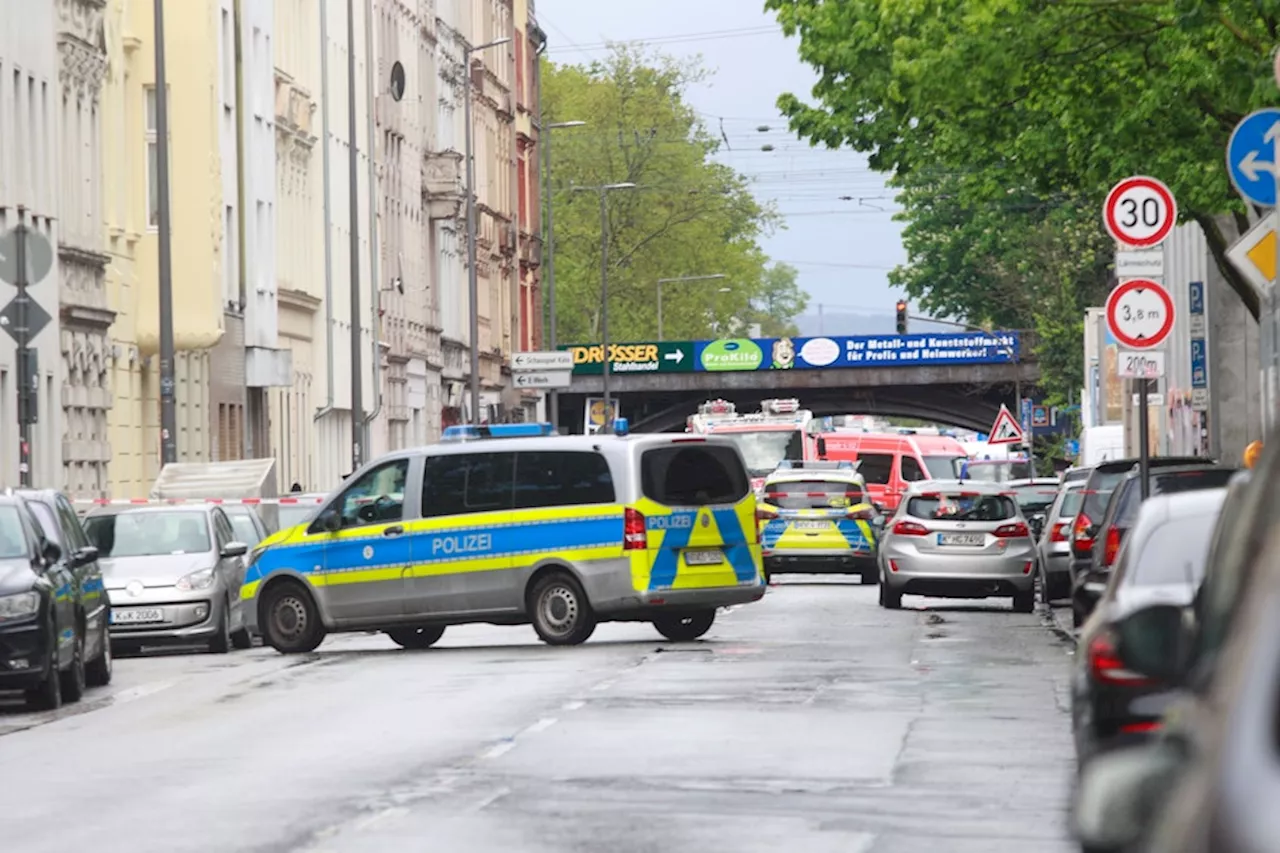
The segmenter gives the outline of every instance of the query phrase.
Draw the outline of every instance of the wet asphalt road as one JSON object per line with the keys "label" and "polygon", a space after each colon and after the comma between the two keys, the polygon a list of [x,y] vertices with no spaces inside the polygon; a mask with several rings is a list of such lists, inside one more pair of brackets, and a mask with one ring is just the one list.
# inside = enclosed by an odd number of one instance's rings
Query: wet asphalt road
{"label": "wet asphalt road", "polygon": [[647,853],[651,851],[858,853],[1066,852],[1065,805],[1073,764],[1067,712],[1069,648],[1039,615],[1014,615],[1005,600],[959,603],[909,598],[901,613],[878,608],[875,588],[801,578],[785,580],[761,602],[723,614],[702,643],[666,644],[646,625],[603,625],[584,647],[552,650],[537,643],[530,627],[474,626],[450,629],[436,650],[406,653],[379,635],[330,638],[314,655],[290,659],[261,648],[229,655],[164,655],[118,661],[114,684],[53,715],[29,714],[0,697],[0,838],[14,853],[234,851],[377,853],[418,850]]}

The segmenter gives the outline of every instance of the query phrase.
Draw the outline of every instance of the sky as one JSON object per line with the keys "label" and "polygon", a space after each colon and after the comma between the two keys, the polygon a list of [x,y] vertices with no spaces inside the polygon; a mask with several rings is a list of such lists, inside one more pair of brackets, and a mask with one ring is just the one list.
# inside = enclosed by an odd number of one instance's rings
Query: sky
{"label": "sky", "polygon": [[888,285],[888,271],[906,260],[900,225],[891,218],[897,206],[881,175],[868,169],[864,156],[851,150],[815,149],[789,132],[775,105],[778,95],[788,91],[808,101],[817,73],[799,59],[797,39],[786,39],[772,14],[763,11],[763,0],[647,0],[643,3],[614,0],[536,0],[536,18],[548,37],[548,55],[558,63],[590,62],[607,54],[606,42],[636,41],[676,57],[701,56],[712,75],[706,83],[686,93],[687,101],[702,114],[709,128],[729,141],[719,158],[753,180],[753,190],[760,201],[773,201],[786,226],[761,243],[769,257],[796,266],[801,286],[811,295],[810,314],[820,302],[827,313],[891,312],[900,292]]}

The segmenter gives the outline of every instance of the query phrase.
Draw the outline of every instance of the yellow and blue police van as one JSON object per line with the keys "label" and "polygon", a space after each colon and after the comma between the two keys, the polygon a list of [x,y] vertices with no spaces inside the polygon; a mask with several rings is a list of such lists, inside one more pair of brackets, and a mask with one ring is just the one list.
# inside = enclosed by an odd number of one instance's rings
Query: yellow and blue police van
{"label": "yellow and blue police van", "polygon": [[846,461],[785,461],[765,479],[757,510],[766,576],[787,573],[839,573],[860,574],[863,584],[877,583],[876,549],[883,521],[867,493],[864,478],[857,472],[857,463]]}
{"label": "yellow and blue police van", "polygon": [[315,650],[328,633],[382,631],[403,648],[427,648],[439,640],[447,626],[467,623],[532,624],[541,640],[552,645],[582,644],[601,621],[645,621],[672,641],[694,640],[710,630],[718,608],[756,601],[765,595],[753,491],[741,453],[729,439],[671,434],[629,435],[623,418],[610,435],[559,436],[548,423],[449,427],[440,444],[392,453],[362,467],[307,522],[275,534],[253,551],[241,594],[253,630],[282,654]]}

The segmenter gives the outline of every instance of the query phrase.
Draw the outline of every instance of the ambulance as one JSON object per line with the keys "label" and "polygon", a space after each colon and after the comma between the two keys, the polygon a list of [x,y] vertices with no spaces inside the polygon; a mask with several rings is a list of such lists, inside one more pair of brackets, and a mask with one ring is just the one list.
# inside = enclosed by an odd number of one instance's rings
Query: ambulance
{"label": "ambulance", "polygon": [[784,460],[802,461],[804,457],[806,432],[813,418],[812,412],[801,408],[798,399],[770,399],[762,401],[760,412],[740,414],[733,403],[722,399],[703,402],[696,414],[687,418],[686,433],[721,436],[730,439],[738,448],[745,460],[753,488],[758,494],[768,475],[777,469]]}

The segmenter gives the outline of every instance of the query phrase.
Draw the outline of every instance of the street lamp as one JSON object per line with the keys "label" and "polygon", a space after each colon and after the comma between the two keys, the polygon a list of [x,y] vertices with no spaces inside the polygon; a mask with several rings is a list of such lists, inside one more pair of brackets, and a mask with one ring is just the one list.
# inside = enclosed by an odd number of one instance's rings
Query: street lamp
{"label": "street lamp", "polygon": [[[586,126],[586,121],[566,121],[546,124],[543,128],[546,138],[540,140],[543,147],[543,174],[544,188],[543,192],[546,202],[546,233],[548,324],[548,350],[555,350],[557,346],[557,326],[555,294],[554,258],[553,196],[550,180],[551,154],[551,130]],[[552,426],[558,430],[559,425],[558,408],[558,390],[552,389],[549,394],[548,404]]]}
{"label": "street lamp", "polygon": [[474,186],[474,177],[471,58],[474,53],[511,42],[510,36],[475,46],[463,46],[464,70],[464,104],[466,183],[466,218],[468,249],[468,283],[470,306],[470,392],[474,422],[480,423],[479,336],[477,255],[476,219]]}
{"label": "street lamp", "polygon": [[574,192],[591,191],[599,194],[601,220],[601,312],[600,335],[602,350],[602,392],[605,420],[602,431],[606,433],[612,432],[612,423],[609,417],[610,407],[610,369],[608,331],[608,277],[607,273],[608,247],[607,195],[610,190],[634,189],[637,184],[630,182],[620,182],[593,187],[573,187]]}
{"label": "street lamp", "polygon": [[[677,283],[684,283],[700,281],[722,279],[726,278],[725,274],[712,274],[658,279],[656,291],[657,331],[657,339],[660,343],[664,340],[663,329],[662,291],[664,284]],[[721,287],[718,292],[723,293],[732,292],[729,287]]]}

